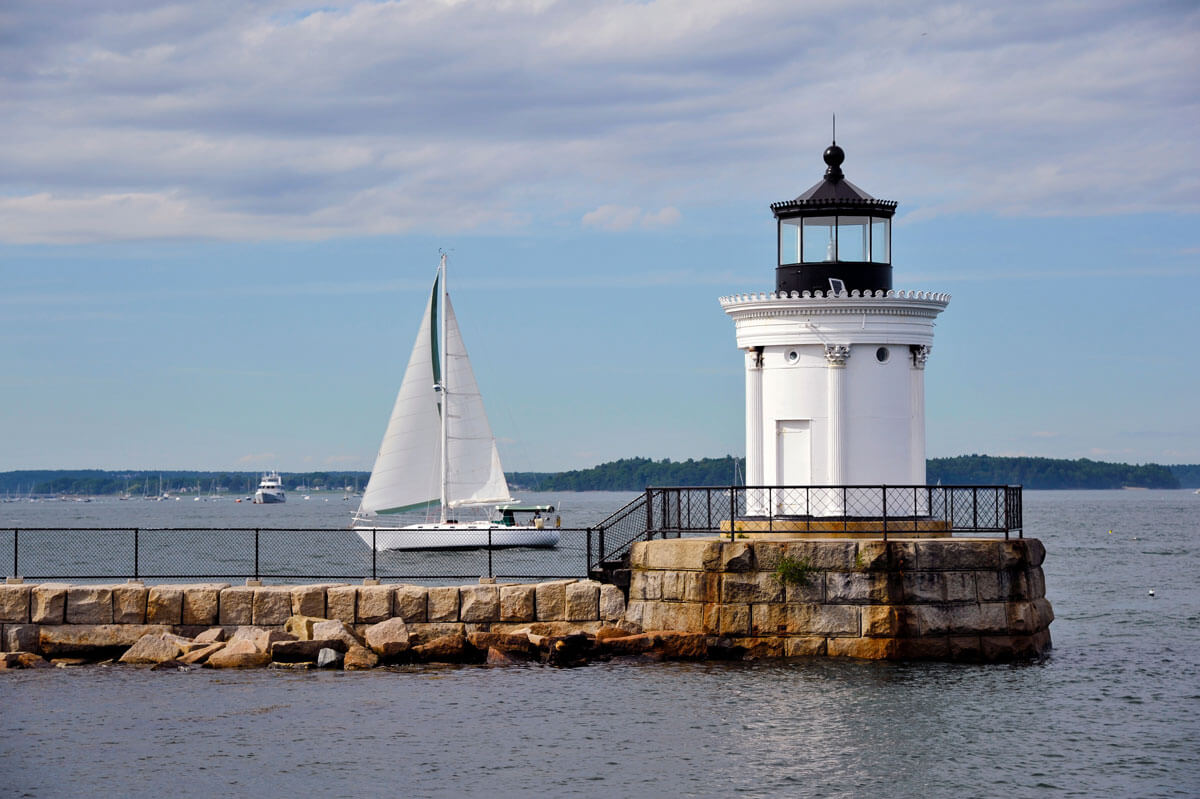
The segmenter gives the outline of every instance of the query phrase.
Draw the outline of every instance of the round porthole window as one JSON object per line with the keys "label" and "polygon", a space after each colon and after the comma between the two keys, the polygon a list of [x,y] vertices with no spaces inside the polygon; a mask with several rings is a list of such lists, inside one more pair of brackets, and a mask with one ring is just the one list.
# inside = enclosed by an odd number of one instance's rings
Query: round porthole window
{"label": "round porthole window", "polygon": [[886,363],[890,356],[890,350],[886,347],[879,347],[875,354],[878,362],[882,363]]}
{"label": "round porthole window", "polygon": [[797,350],[792,350],[787,353],[787,361],[792,364],[797,363],[799,359],[799,354]]}

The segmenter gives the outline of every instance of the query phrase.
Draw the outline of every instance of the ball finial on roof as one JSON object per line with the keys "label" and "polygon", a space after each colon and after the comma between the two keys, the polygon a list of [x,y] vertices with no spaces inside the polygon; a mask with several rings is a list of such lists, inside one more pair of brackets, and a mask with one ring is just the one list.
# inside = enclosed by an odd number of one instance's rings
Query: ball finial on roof
{"label": "ball finial on roof", "polygon": [[844,150],[839,146],[834,143],[825,150],[823,156],[824,160],[827,165],[827,169],[825,173],[825,178],[835,181],[842,179],[843,175],[842,171],[840,167],[844,160],[845,156]]}

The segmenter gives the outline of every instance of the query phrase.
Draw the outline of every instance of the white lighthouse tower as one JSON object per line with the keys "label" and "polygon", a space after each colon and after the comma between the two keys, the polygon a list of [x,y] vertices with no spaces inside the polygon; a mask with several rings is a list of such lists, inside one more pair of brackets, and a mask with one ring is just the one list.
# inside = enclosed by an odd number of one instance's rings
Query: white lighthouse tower
{"label": "white lighthouse tower", "polygon": [[[835,143],[825,150],[826,173],[822,180],[795,199],[771,205],[777,221],[778,249],[775,291],[722,297],[720,303],[735,324],[737,346],[745,353],[746,397],[746,485],[750,487],[815,486],[917,486],[925,484],[924,371],[932,347],[934,320],[949,302],[949,295],[892,289],[891,224],[897,203],[875,199],[843,178],[844,151]],[[747,491],[747,516],[878,515],[880,507],[847,507],[846,491]],[[910,496],[908,513],[927,513],[916,491],[899,495]]]}

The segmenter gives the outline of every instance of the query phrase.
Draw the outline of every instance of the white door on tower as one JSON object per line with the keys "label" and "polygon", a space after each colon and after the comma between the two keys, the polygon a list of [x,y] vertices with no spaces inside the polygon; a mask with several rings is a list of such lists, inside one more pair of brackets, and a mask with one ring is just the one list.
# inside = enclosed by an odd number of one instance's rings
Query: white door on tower
{"label": "white door on tower", "polygon": [[[811,422],[807,420],[777,420],[776,425],[777,485],[786,487],[807,486],[811,483]],[[803,489],[798,490],[776,489],[774,499],[774,506],[776,515],[806,515],[808,511],[806,493]]]}

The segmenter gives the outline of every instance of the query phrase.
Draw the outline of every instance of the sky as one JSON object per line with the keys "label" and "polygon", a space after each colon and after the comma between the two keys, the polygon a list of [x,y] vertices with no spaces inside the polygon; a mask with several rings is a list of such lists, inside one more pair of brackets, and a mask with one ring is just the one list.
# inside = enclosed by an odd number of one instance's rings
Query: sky
{"label": "sky", "polygon": [[927,454],[1029,455],[1142,463],[1200,463],[1200,6],[1193,2],[730,2],[726,0],[423,2],[14,2],[0,11],[0,470],[47,468],[278,470],[371,469],[443,248],[450,254],[449,286],[506,469],[558,471],[630,456],[679,459],[745,454],[743,362],[718,296],[774,289],[775,228],[770,203],[795,197],[821,178],[834,113],[847,178],[874,196],[899,202],[892,242],[895,288],[950,292],[926,370]]}

